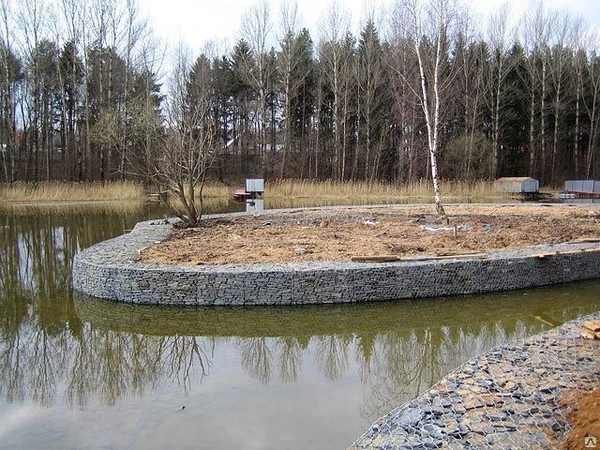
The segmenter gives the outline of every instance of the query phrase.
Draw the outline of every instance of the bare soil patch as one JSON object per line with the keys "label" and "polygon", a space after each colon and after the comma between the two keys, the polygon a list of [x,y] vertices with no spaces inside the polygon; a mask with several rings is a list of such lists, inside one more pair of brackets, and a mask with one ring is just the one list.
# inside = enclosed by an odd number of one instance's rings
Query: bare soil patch
{"label": "bare soil patch", "polygon": [[[567,393],[563,403],[571,407],[573,410],[568,419],[572,429],[567,438],[561,445],[561,450],[574,450],[600,447],[600,386],[598,386],[591,392],[572,391]],[[592,438],[592,440],[587,439]]]}
{"label": "bare soil patch", "polygon": [[192,265],[209,264],[268,262],[319,261],[349,261],[351,257],[391,255],[404,257],[516,248],[559,243],[600,236],[600,205],[534,205],[451,205],[446,208],[450,221],[449,226],[439,220],[432,205],[407,205],[372,208],[360,208],[310,209],[272,214],[244,215],[226,219],[206,219],[200,228],[175,230],[168,240],[145,249],[140,256],[141,260],[164,263]]}

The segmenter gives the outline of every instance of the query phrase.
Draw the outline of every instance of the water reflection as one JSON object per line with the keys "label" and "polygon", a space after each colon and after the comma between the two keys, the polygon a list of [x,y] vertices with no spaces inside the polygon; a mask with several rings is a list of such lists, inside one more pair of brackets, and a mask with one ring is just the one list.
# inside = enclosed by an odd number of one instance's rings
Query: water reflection
{"label": "water reflection", "polygon": [[[80,249],[122,233],[144,218],[163,214],[145,207],[136,213],[80,211],[71,214],[0,212],[0,414],[19,414],[16,405],[33,406],[49,411],[42,438],[61,422],[65,409],[83,411],[102,421],[108,417],[100,411],[107,407],[121,432],[135,437],[137,429],[124,405],[144,402],[164,392],[169,399],[182,396],[192,401],[197,395],[214,393],[210,403],[199,399],[203,411],[194,416],[188,407],[189,423],[206,423],[206,413],[215,423],[227,421],[232,411],[228,401],[231,391],[241,412],[256,401],[256,393],[264,391],[271,401],[251,412],[260,420],[283,414],[279,402],[295,409],[310,408],[310,416],[327,428],[331,413],[339,417],[339,447],[352,441],[369,422],[422,392],[471,357],[497,345],[548,329],[547,323],[559,323],[599,309],[598,281],[554,288],[494,295],[371,304],[291,308],[175,308],[118,304],[92,298],[70,291],[71,258]],[[324,447],[332,438],[331,429],[323,430],[323,441],[314,441],[315,425],[293,418],[294,427],[308,440],[304,444],[295,440],[295,447]],[[235,447],[231,437],[219,435],[213,439],[219,448]],[[306,406],[313,392],[331,407]],[[25,446],[32,443],[18,433],[12,436],[14,445]],[[178,434],[180,425],[168,423],[164,432]],[[94,442],[92,433],[81,438],[86,443]],[[107,446],[116,445],[108,436]],[[69,420],[86,420],[76,416]]]}
{"label": "water reflection", "polygon": [[3,381],[0,387],[0,395],[10,402],[22,402],[29,400],[45,407],[55,405],[58,380],[63,380],[71,368],[67,360],[72,353],[81,351],[76,342],[84,336],[83,327],[75,310],[70,287],[71,259],[78,250],[101,240],[115,236],[136,224],[136,217],[131,212],[106,214],[103,210],[87,210],[86,214],[64,214],[56,210],[24,207],[18,210],[0,212],[0,364],[0,375]]}
{"label": "water reflection", "polygon": [[[274,382],[293,383],[306,366],[313,366],[328,380],[335,381],[344,378],[354,365],[358,366],[358,376],[367,393],[360,408],[363,418],[373,418],[422,392],[470,357],[505,342],[543,331],[549,325],[535,318],[544,313],[547,321],[559,323],[598,308],[598,299],[590,300],[598,282],[559,288],[473,297],[436,299],[415,302],[405,301],[379,304],[318,307],[232,309],[206,308],[192,309],[116,304],[76,294],[75,305],[78,317],[90,327],[84,329],[87,345],[80,348],[82,352],[91,352],[100,347],[108,350],[94,357],[95,365],[85,371],[122,374],[122,380],[97,380],[102,391],[121,396],[129,380],[146,380],[150,386],[165,377],[176,381],[181,389],[187,390],[209,373],[215,353],[225,347],[234,349],[246,374],[264,385]],[[137,374],[130,371],[139,366],[154,371]],[[559,300],[566,295],[569,299],[568,310]],[[195,382],[190,381],[190,373],[197,373]]]}

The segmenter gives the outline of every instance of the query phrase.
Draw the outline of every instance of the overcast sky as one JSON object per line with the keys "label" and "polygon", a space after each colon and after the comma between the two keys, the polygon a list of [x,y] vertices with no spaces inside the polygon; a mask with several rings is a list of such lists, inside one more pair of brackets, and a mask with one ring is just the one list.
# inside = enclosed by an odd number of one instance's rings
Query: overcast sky
{"label": "overcast sky", "polygon": [[[232,46],[239,37],[239,26],[242,15],[251,7],[256,4],[257,0],[140,0],[141,9],[149,18],[158,35],[172,45],[181,39],[193,49],[200,49],[208,40],[227,41]],[[581,15],[593,26],[600,28],[600,0],[543,0],[546,6],[561,10],[566,9],[572,13]],[[319,18],[325,15],[331,0],[298,0],[302,25],[309,29],[314,38],[317,34]],[[365,0],[338,0],[352,15],[355,34],[361,21],[365,16]],[[485,21],[488,13],[502,4],[507,0],[463,0]],[[528,3],[524,0],[510,0],[516,16],[520,14]],[[272,20],[277,23],[280,9],[279,0],[271,0]],[[387,8],[394,0],[367,0],[369,5],[375,5]]]}

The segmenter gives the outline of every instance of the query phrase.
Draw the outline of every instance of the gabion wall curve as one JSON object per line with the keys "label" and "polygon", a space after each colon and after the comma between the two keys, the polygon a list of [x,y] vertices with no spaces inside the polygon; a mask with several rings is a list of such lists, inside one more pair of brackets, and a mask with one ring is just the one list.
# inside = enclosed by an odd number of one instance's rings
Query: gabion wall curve
{"label": "gabion wall curve", "polygon": [[[596,243],[563,244],[552,246],[538,246],[526,249],[489,252],[486,259],[465,259],[425,261],[405,261],[389,263],[324,262],[237,264],[191,266],[145,263],[138,260],[139,251],[155,242],[164,240],[172,230],[172,224],[164,221],[147,221],[139,223],[130,233],[97,244],[77,254],[74,259],[72,272],[74,288],[91,296],[137,304],[208,305],[281,305],[345,303],[470,294],[525,288],[597,278],[600,276],[600,245]],[[545,258],[535,257],[541,253],[553,253]]]}

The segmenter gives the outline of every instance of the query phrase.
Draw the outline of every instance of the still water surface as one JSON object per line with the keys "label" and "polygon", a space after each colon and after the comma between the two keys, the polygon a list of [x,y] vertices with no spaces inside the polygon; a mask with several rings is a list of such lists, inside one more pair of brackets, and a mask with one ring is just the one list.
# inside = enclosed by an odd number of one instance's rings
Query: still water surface
{"label": "still water surface", "polygon": [[73,293],[70,287],[71,258],[79,250],[132,228],[137,221],[164,215],[160,210],[142,206],[115,211],[96,207],[28,209],[0,213],[0,448],[278,449],[344,449],[378,417],[419,394],[472,356],[508,341],[529,336],[586,313],[600,310],[600,282],[586,282],[559,287],[491,295],[354,305],[290,308],[217,309],[169,308],[116,304]]}

